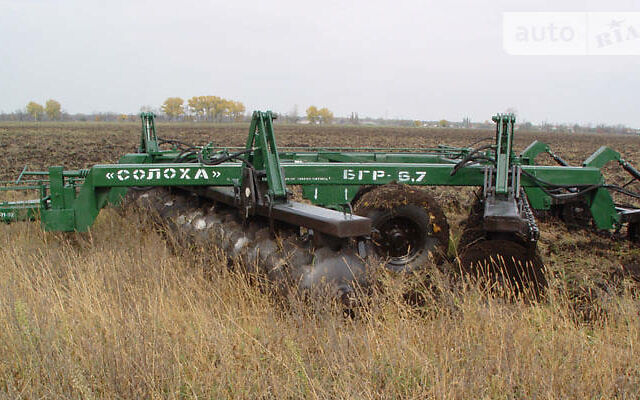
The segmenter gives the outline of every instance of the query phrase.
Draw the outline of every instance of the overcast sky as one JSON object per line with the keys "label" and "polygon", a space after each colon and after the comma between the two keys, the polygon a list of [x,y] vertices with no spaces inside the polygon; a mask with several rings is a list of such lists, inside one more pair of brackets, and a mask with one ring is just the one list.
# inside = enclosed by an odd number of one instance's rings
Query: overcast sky
{"label": "overcast sky", "polygon": [[58,99],[67,112],[137,112],[143,104],[157,107],[169,96],[216,95],[244,102],[248,110],[267,109],[288,113],[296,104],[301,115],[308,105],[326,106],[341,117],[357,111],[362,116],[397,118],[462,120],[467,115],[475,121],[489,119],[493,113],[514,107],[520,119],[539,122],[621,123],[640,128],[640,56],[512,56],[502,49],[502,13],[508,11],[640,11],[640,0],[560,1],[499,1],[329,0],[308,2],[301,0],[242,1],[88,0],[0,0],[0,111],[10,112],[24,107],[31,100],[43,103],[50,98]]}

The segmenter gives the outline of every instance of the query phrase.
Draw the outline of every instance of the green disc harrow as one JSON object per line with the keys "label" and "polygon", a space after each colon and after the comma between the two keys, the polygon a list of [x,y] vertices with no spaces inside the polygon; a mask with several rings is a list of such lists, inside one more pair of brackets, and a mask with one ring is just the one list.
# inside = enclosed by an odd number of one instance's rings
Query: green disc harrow
{"label": "green disc harrow", "polygon": [[[39,199],[0,202],[0,218],[6,222],[39,219],[46,231],[88,231],[102,208],[109,204],[118,205],[130,191],[164,199],[169,204],[166,193],[186,193],[232,211],[233,217],[244,230],[255,220],[273,237],[285,225],[303,237],[315,258],[302,262],[317,266],[322,247],[337,252],[325,259],[348,253],[359,259],[357,271],[340,278],[344,285],[368,268],[366,260],[374,258],[395,272],[410,271],[438,263],[448,257],[449,228],[440,206],[423,186],[477,186],[479,195],[458,246],[458,261],[464,270],[477,270],[477,266],[502,260],[500,272],[519,282],[533,280],[543,283],[542,262],[536,252],[539,230],[534,216],[537,211],[546,211],[568,218],[582,218],[598,230],[620,231],[625,228],[629,239],[638,242],[640,234],[640,210],[615,203],[611,193],[615,192],[638,199],[640,195],[623,187],[607,184],[601,171],[603,166],[613,160],[635,180],[640,179],[640,173],[616,151],[603,146],[578,166],[569,165],[542,142],[535,141],[518,155],[513,150],[515,116],[501,113],[492,118],[496,125],[495,140],[491,143],[473,148],[442,146],[418,149],[298,149],[277,147],[273,124],[274,115],[270,111],[253,113],[246,146],[242,148],[217,148],[210,145],[193,146],[157,138],[153,113],[141,113],[142,127],[138,152],[124,155],[116,164],[95,165],[85,170],[67,171],[55,166],[44,172],[23,171],[15,182],[2,182],[2,191],[38,190]],[[225,226],[225,219],[205,215],[193,226]],[[536,164],[536,158],[544,152],[558,164],[553,166]],[[303,201],[293,201],[292,187],[300,187]],[[331,275],[331,262],[323,266],[326,275]],[[236,250],[240,239],[236,238],[229,246]],[[296,279],[306,279],[303,272]]]}

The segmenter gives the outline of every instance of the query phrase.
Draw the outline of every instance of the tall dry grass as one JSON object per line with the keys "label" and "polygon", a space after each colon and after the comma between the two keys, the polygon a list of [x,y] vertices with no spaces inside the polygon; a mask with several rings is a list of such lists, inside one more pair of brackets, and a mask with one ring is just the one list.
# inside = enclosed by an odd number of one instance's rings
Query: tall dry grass
{"label": "tall dry grass", "polygon": [[[447,280],[435,275],[436,294],[422,309],[409,306],[402,298],[409,281],[392,277],[383,278],[383,288],[355,318],[347,318],[329,304],[277,300],[268,294],[268,286],[251,284],[247,278],[228,269],[225,262],[201,255],[197,248],[179,255],[172,253],[160,235],[132,217],[105,210],[90,235],[42,233],[38,224],[17,224],[1,227],[0,246],[0,392],[7,398],[467,398],[636,398],[640,389],[640,326],[638,299],[631,290],[606,298],[598,304],[602,311],[590,322],[580,322],[562,281],[554,278],[547,300],[536,305],[490,299],[472,288],[462,291],[447,288]],[[199,259],[215,260],[204,266]]]}

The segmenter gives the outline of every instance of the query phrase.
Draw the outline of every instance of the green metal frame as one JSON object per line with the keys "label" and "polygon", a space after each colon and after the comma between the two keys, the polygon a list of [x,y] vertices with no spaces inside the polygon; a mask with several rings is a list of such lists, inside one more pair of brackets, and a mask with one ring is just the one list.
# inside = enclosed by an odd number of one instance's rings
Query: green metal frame
{"label": "green metal frame", "polygon": [[150,112],[144,112],[140,114],[142,125],[141,132],[140,145],[138,150],[140,153],[155,154],[159,153],[159,148],[155,126],[155,114]]}
{"label": "green metal frame", "polygon": [[[250,126],[248,139],[246,143],[246,149],[256,149],[248,154],[247,160],[254,168],[265,171],[268,187],[268,194],[273,201],[286,200],[287,196],[286,185],[284,177],[280,167],[280,161],[273,128],[273,121],[274,117],[271,111],[264,112],[254,111]],[[243,162],[243,166],[247,167],[247,162]]]}
{"label": "green metal frame", "polygon": [[496,169],[495,190],[497,195],[507,195],[509,187],[509,170],[511,166],[512,150],[512,145],[513,131],[516,117],[512,114],[498,114],[492,118],[496,125]]}
{"label": "green metal frame", "polygon": [[[512,152],[514,116],[498,115],[493,119],[496,123],[496,144],[484,154],[488,158],[495,157],[495,164],[477,162],[455,171],[460,160],[470,154],[474,149],[443,146],[426,149],[401,149],[397,151],[312,149],[301,151],[293,149],[278,150],[274,133],[272,113],[255,111],[253,115],[243,156],[211,166],[194,155],[181,162],[174,162],[181,153],[178,149],[160,150],[152,113],[141,113],[142,127],[139,152],[123,156],[117,164],[96,165],[87,170],[63,171],[62,167],[51,167],[48,172],[23,172],[14,186],[7,186],[7,190],[20,190],[23,186],[19,179],[26,175],[39,175],[45,179],[28,187],[41,191],[40,199],[26,202],[0,202],[0,219],[11,221],[40,218],[47,231],[86,231],[93,223],[101,208],[108,204],[118,204],[130,186],[222,186],[242,188],[243,170],[249,167],[253,168],[267,188],[270,201],[287,202],[287,185],[301,185],[303,196],[315,205],[342,210],[347,209],[363,187],[394,182],[419,186],[482,186],[489,166],[495,169],[496,194],[506,194],[513,185],[512,168],[517,166],[523,173],[518,182],[525,191],[533,209],[549,209],[555,201],[545,191],[545,184],[580,186],[601,185],[605,182],[600,169],[607,161],[615,161],[636,171],[613,150],[602,147],[581,166],[535,166],[535,158],[542,153],[552,154],[547,144],[535,141],[518,156]],[[610,229],[620,226],[621,219],[609,192],[601,187],[585,196],[597,227],[601,229]],[[202,154],[227,156],[232,148],[215,148],[204,146]]]}

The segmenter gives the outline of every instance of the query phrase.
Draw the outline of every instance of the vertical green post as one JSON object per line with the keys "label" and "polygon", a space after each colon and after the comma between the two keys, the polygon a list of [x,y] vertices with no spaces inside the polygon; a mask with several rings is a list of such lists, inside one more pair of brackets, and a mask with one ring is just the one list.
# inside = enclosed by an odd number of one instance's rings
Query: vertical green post
{"label": "vertical green post", "polygon": [[62,209],[66,208],[65,205],[64,186],[63,167],[59,166],[53,166],[49,168],[50,193],[51,199],[51,209]]}
{"label": "vertical green post", "polygon": [[157,138],[155,127],[155,114],[151,112],[141,112],[140,117],[142,122],[141,137],[139,149],[140,153],[145,153],[149,154],[154,153],[159,151],[158,143]]}
{"label": "vertical green post", "polygon": [[507,194],[509,186],[508,181],[509,177],[508,174],[511,162],[511,158],[513,131],[515,120],[515,116],[512,114],[498,114],[491,119],[497,124],[496,131],[496,194]]}
{"label": "vertical green post", "polygon": [[[69,203],[74,201],[65,193],[63,167],[49,167],[49,177],[50,203],[48,208],[41,208],[41,223],[46,231],[73,231],[75,227],[75,214]],[[67,188],[70,190],[74,190],[74,188]]]}
{"label": "vertical green post", "polygon": [[252,118],[249,136],[246,146],[247,149],[255,148],[248,157],[248,159],[256,169],[264,169],[267,178],[269,194],[275,199],[287,199],[286,186],[281,166],[273,129],[273,115],[271,111],[264,112],[254,111]]}

